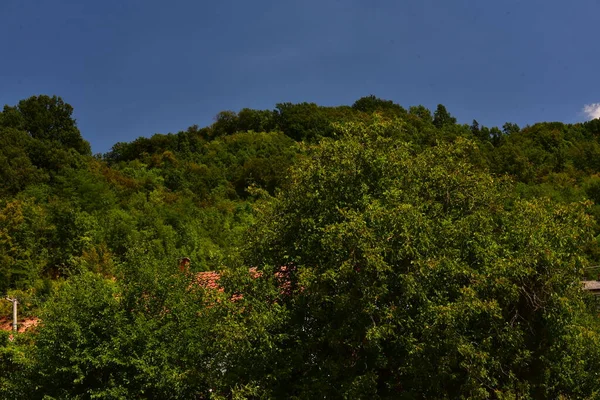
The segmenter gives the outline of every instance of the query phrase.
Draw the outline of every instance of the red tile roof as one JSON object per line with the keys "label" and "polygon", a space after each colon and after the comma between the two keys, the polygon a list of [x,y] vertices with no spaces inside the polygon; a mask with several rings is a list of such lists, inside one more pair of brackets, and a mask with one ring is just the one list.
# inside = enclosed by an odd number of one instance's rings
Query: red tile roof
{"label": "red tile roof", "polygon": [[208,271],[206,272],[202,272],[196,273],[196,282],[205,288],[212,289],[216,289],[223,292],[223,288],[219,286],[218,282],[220,278],[220,273],[213,271]]}
{"label": "red tile roof", "polygon": [[[223,292],[224,288],[219,285],[220,273],[215,271],[208,271],[206,272],[200,272],[196,273],[196,282],[201,286],[208,289],[218,290],[219,292]],[[282,266],[274,275],[277,279],[282,293],[291,294],[291,283],[289,279],[290,268],[286,266]],[[260,271],[255,267],[253,267],[248,270],[250,275],[254,280],[262,276],[262,271]],[[231,300],[237,300],[244,297],[240,294],[234,294]]]}
{"label": "red tile roof", "polygon": [[[35,327],[39,323],[39,319],[35,317],[31,318],[26,318],[18,320],[18,332],[24,332]],[[13,327],[12,326],[12,317],[11,319],[3,317],[4,318],[0,318],[0,330],[5,331],[12,331]]]}

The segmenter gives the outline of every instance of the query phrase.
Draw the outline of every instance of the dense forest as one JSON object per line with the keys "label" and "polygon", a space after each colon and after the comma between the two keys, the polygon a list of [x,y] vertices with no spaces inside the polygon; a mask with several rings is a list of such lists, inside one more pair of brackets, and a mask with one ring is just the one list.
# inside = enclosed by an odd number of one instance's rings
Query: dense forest
{"label": "dense forest", "polygon": [[[39,95],[5,106],[0,115],[0,296],[19,299],[21,316],[40,318],[38,326],[23,333],[0,332],[0,398],[11,399],[182,399],[260,399],[581,398],[600,398],[600,325],[592,299],[581,289],[581,279],[596,277],[593,267],[600,263],[600,119],[574,124],[544,122],[522,127],[508,121],[501,128],[459,123],[442,104],[432,111],[422,106],[405,106],[373,96],[363,97],[350,106],[325,107],[312,103],[279,103],[271,110],[220,111],[212,125],[116,143],[107,154],[93,154],[72,116],[73,108],[59,97]],[[219,291],[201,284],[197,277],[201,271],[219,271]],[[0,317],[11,318],[11,303],[1,301]],[[192,262],[186,272],[177,267],[184,256]]]}

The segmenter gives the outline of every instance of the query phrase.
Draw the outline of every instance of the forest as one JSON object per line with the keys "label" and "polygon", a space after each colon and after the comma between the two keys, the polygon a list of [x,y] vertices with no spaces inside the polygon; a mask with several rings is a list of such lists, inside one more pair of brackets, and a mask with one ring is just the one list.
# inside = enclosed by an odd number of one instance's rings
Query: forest
{"label": "forest", "polygon": [[[271,110],[220,111],[212,125],[116,143],[108,153],[94,155],[73,117],[73,107],[57,96],[38,95],[5,106],[0,114],[0,297],[18,298],[21,318],[39,318],[38,324],[24,332],[0,331],[0,399],[489,399],[559,399],[600,398],[600,322],[594,298],[582,289],[581,280],[598,278],[600,259],[600,118],[582,123],[542,122],[522,127],[507,121],[501,128],[461,123],[441,104],[433,111],[423,106],[406,106],[370,95],[344,106],[326,107],[311,103],[279,103]],[[206,286],[199,277],[206,271],[218,272],[218,287]],[[0,319],[12,319],[12,303],[0,300]],[[179,269],[183,257],[190,260],[187,270]]]}

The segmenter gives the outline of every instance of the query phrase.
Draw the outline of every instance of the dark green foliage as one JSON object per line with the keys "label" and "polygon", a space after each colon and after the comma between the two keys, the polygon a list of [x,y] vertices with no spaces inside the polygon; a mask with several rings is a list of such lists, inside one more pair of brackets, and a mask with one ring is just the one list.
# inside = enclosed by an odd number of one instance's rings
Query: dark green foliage
{"label": "dark green foliage", "polygon": [[73,149],[81,154],[88,155],[92,153],[88,142],[82,139],[81,135],[75,124],[75,120],[71,118],[73,108],[59,97],[55,96],[51,97],[43,95],[31,97],[25,100],[20,101],[18,105],[13,108],[5,106],[4,110],[4,114],[8,114],[3,120],[3,124],[17,129],[25,131],[33,138],[42,141],[58,142],[60,146]]}
{"label": "dark green foliage", "polygon": [[442,104],[438,104],[435,112],[434,113],[433,124],[438,128],[440,128],[451,125],[456,124],[456,118],[452,117],[446,109]]}
{"label": "dark green foliage", "polygon": [[266,110],[256,110],[245,108],[238,113],[238,127],[237,131],[245,132],[249,131],[260,132],[271,132],[277,130],[276,119],[276,114],[274,111]]}
{"label": "dark green foliage", "polygon": [[123,382],[117,378],[113,372],[125,367],[119,360],[119,353],[123,350],[120,343],[111,340],[118,328],[124,324],[125,315],[119,309],[119,300],[115,297],[116,289],[114,284],[94,275],[86,273],[64,284],[57,294],[47,304],[44,312],[41,316],[45,322],[36,336],[35,379],[41,390],[37,398],[47,395],[56,398],[80,398],[96,396],[119,398]]}
{"label": "dark green foliage", "polygon": [[5,399],[24,399],[31,398],[32,385],[31,374],[32,365],[31,352],[33,348],[33,344],[30,337],[23,335],[18,335],[16,338],[8,332],[0,331],[0,398]]}
{"label": "dark green foliage", "polygon": [[35,145],[33,140],[26,132],[11,128],[4,128],[0,127],[0,182],[2,182],[0,189],[0,194],[8,195],[10,196],[15,195],[29,185],[44,182],[48,180],[48,173],[34,165],[28,153],[28,149]]}
{"label": "dark green foliage", "polygon": [[420,105],[421,106],[411,106],[409,109],[409,114],[414,116],[418,118],[424,123],[433,123],[433,118],[431,112],[426,108],[424,106]]}
{"label": "dark green foliage", "polygon": [[190,398],[209,393],[209,377],[216,372],[210,366],[213,360],[210,350],[212,343],[204,339],[211,336],[216,321],[211,317],[218,312],[206,308],[205,292],[200,288],[189,290],[190,281],[181,276],[173,275],[174,270],[137,264],[138,270],[128,270],[119,275],[119,282],[109,281],[88,272],[74,278],[62,286],[47,304],[42,317],[45,322],[36,335],[36,346],[33,358],[32,379],[38,384],[35,392],[29,394],[30,398],[49,396],[56,398],[154,398],[169,399]]}
{"label": "dark green foliage", "polygon": [[[27,398],[116,398],[120,399],[143,398],[177,399],[216,396],[227,393],[247,393],[257,390],[253,377],[262,377],[274,370],[269,365],[277,339],[265,334],[265,327],[281,326],[281,313],[266,303],[252,303],[252,292],[246,292],[246,298],[237,303],[229,301],[228,295],[206,289],[196,283],[193,277],[178,273],[175,268],[157,264],[144,255],[120,269],[117,281],[104,279],[95,274],[84,273],[65,282],[46,305],[42,316],[44,323],[35,335],[35,346],[31,359],[32,367],[22,373],[37,384],[30,390]],[[246,268],[222,278],[239,287],[253,284]]]}
{"label": "dark green foliage", "polygon": [[507,122],[507,123],[504,124],[502,128],[502,132],[507,135],[518,133],[520,130],[519,126],[516,124]]}
{"label": "dark green foliage", "polygon": [[332,132],[331,122],[320,107],[313,103],[302,103],[298,104],[286,103],[277,104],[277,117],[278,127],[288,136],[297,141],[306,140],[314,140],[318,138],[330,136]]}
{"label": "dark green foliage", "polygon": [[225,111],[221,112],[217,115],[215,123],[211,126],[211,132],[212,138],[233,134],[239,132],[270,132],[278,129],[276,112],[268,110],[255,110],[244,108],[238,113],[230,111]]}
{"label": "dark green foliage", "polygon": [[479,124],[476,120],[473,120],[473,121],[470,128],[472,133],[474,137],[479,138],[481,135],[481,130]]}
{"label": "dark green foliage", "polygon": [[373,95],[369,95],[358,100],[352,105],[352,108],[366,113],[381,112],[392,115],[397,116],[406,115],[406,110],[402,107],[394,103],[393,101],[380,99]]}
{"label": "dark green foliage", "polygon": [[587,131],[589,134],[595,136],[593,137],[598,137],[600,134],[600,119],[596,119],[592,120],[585,123],[584,126]]}
{"label": "dark green foliage", "polygon": [[598,322],[588,319],[579,282],[585,261],[581,247],[592,240],[593,221],[579,205],[558,205],[546,200],[525,201],[515,198],[510,184],[475,167],[470,161],[479,150],[473,143],[459,139],[454,145],[444,144],[417,154],[411,146],[378,134],[381,126],[347,126],[336,141],[327,140],[310,149],[308,157],[293,169],[291,185],[267,207],[260,219],[249,247],[249,264],[265,266],[265,272],[281,265],[293,265],[291,278],[294,295],[280,298],[292,313],[284,331],[291,337],[282,355],[291,369],[280,374],[276,391],[280,397],[308,398],[325,397],[343,398],[532,398],[587,397],[600,389],[596,376],[600,362]]}
{"label": "dark green foliage", "polygon": [[2,204],[0,211],[0,293],[4,294],[8,288],[17,288],[22,289],[31,287],[38,278],[44,275],[45,270],[49,263],[49,255],[50,247],[48,241],[53,234],[55,227],[49,224],[47,210],[31,199],[24,200],[15,199]]}
{"label": "dark green foliage", "polygon": [[238,131],[238,127],[239,119],[236,113],[232,111],[222,111],[216,116],[216,120],[212,127],[212,137],[218,137],[232,134]]}
{"label": "dark green foliage", "polygon": [[[0,398],[326,398],[592,398],[597,395],[600,363],[598,321],[588,310],[579,284],[584,266],[600,263],[600,225],[600,149],[598,120],[577,124],[541,123],[521,128],[511,122],[499,127],[459,124],[441,104],[433,113],[422,105],[405,108],[371,94],[348,106],[326,107],[310,103],[279,103],[274,110],[221,111],[211,126],[117,143],[105,156],[92,157],[74,122],[71,106],[55,96],[34,96],[0,112],[0,296],[8,293],[22,300],[22,315],[42,316],[43,324],[31,334],[19,334],[14,342],[0,334]],[[192,273],[219,269],[223,291],[205,290]],[[180,257],[190,257],[192,274],[180,274],[176,267]],[[9,317],[8,301],[0,306],[0,317]],[[260,273],[248,273],[248,267],[259,267]]]}

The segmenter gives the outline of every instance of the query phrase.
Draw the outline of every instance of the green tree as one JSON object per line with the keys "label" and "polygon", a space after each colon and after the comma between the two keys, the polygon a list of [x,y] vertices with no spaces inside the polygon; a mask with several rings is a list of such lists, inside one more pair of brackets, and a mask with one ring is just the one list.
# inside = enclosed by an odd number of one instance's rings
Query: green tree
{"label": "green tree", "polygon": [[269,132],[276,131],[275,113],[270,110],[256,110],[245,108],[238,113],[238,123],[240,131]]}
{"label": "green tree", "polygon": [[4,128],[0,127],[0,193],[11,195],[15,195],[20,191],[24,189],[31,184],[44,182],[48,180],[48,174],[44,171],[34,166],[28,154],[27,149],[34,144],[34,140],[28,136],[26,132],[11,128]]}
{"label": "green tree", "polygon": [[370,96],[363,97],[356,101],[352,106],[353,109],[364,112],[368,113],[372,113],[377,111],[389,113],[392,115],[399,116],[406,114],[406,110],[404,108],[390,100],[384,100],[377,97],[373,95],[368,95]]}
{"label": "green tree", "polygon": [[[258,294],[245,290],[245,297],[235,302],[230,301],[232,292],[222,293],[198,284],[194,276],[175,273],[175,266],[158,263],[146,255],[140,255],[135,261],[121,266],[116,283],[87,272],[70,279],[59,288],[45,305],[31,360],[28,379],[35,384],[25,398],[89,398],[112,399],[149,398],[171,399],[194,398],[231,398],[233,394],[267,393],[255,384],[257,375],[268,381],[273,372],[272,358],[276,344],[264,327],[280,325],[271,304],[255,300]],[[252,283],[247,268],[239,268],[223,279],[233,283],[237,290]],[[254,288],[263,295],[273,289],[273,285],[259,285]]]}
{"label": "green tree", "polygon": [[419,118],[424,122],[427,123],[431,123],[433,122],[433,118],[429,109],[421,105],[417,106],[411,106],[409,109],[409,114],[415,116]]}
{"label": "green tree", "polygon": [[117,287],[113,282],[105,280],[94,275],[87,273],[64,284],[46,305],[41,317],[44,322],[35,339],[36,349],[34,355],[33,381],[36,383],[37,393],[30,394],[31,398],[41,398],[45,396],[56,398],[89,398],[95,396],[99,398],[125,398],[121,385],[123,377],[127,376],[126,367],[121,356],[122,344],[115,340],[115,335],[126,322],[116,294]]}
{"label": "green tree", "polygon": [[331,121],[319,106],[313,103],[305,103],[296,104],[288,103],[280,103],[276,105],[277,113],[276,119],[279,128],[288,136],[297,141],[308,140],[314,140],[318,138],[330,136],[332,132]]}
{"label": "green tree", "polygon": [[215,122],[212,126],[213,137],[218,137],[228,135],[235,133],[240,129],[238,128],[239,120],[238,115],[232,111],[221,111],[215,118]]}
{"label": "green tree", "polygon": [[479,124],[476,120],[473,120],[472,125],[471,123],[470,129],[474,137],[480,137],[480,132],[481,132]]}
{"label": "green tree", "polygon": [[518,125],[514,123],[507,122],[503,125],[502,130],[502,132],[506,135],[517,133],[521,130],[520,129]]}
{"label": "green tree", "polygon": [[[15,108],[5,106],[4,113],[11,114],[21,114],[10,119],[10,125],[16,125],[15,128],[24,130],[30,134],[34,139],[55,141],[64,147],[71,148],[82,154],[87,155],[91,154],[89,143],[82,138],[80,133],[72,116],[73,108],[59,97],[55,96],[50,97],[45,95],[33,96],[25,100],[21,100]],[[5,118],[3,123],[7,123],[9,118]]]}
{"label": "green tree", "polygon": [[35,281],[43,274],[48,262],[48,241],[54,231],[53,226],[49,223],[46,212],[42,207],[31,200],[14,199],[0,207],[0,293],[5,293],[7,289],[12,288],[25,289],[32,286]]}
{"label": "green tree", "polygon": [[470,163],[480,152],[472,142],[461,139],[416,153],[412,146],[374,132],[386,132],[382,127],[353,124],[337,128],[339,140],[326,140],[308,150],[308,155],[293,169],[289,186],[271,203],[259,207],[259,222],[250,237],[248,263],[261,266],[267,277],[286,264],[287,284],[278,301],[287,306],[290,316],[284,328],[290,339],[282,350],[280,365],[290,365],[279,373],[274,391],[279,397],[304,398],[328,397],[341,398],[530,398],[589,397],[600,390],[596,372],[600,366],[598,323],[589,319],[579,281],[585,263],[581,246],[591,240],[593,222],[581,205],[558,205],[546,200],[526,201],[513,197],[511,183],[494,177]]}
{"label": "green tree", "polygon": [[596,118],[596,119],[589,121],[587,121],[584,125],[585,129],[591,134],[595,136],[600,136],[600,118]]}
{"label": "green tree", "polygon": [[444,105],[440,104],[439,103],[434,113],[433,124],[438,128],[444,127],[446,126],[455,124],[457,122],[456,118],[452,117]]}
{"label": "green tree", "polygon": [[31,398],[31,389],[36,384],[30,378],[30,373],[32,365],[31,353],[33,349],[31,338],[27,335],[17,335],[16,337],[10,332],[0,331],[0,398],[7,399],[24,399]]}

